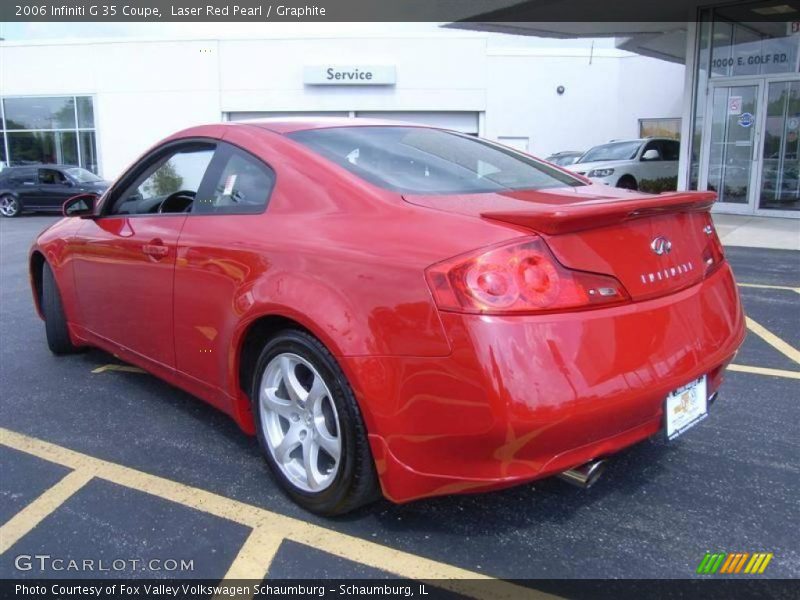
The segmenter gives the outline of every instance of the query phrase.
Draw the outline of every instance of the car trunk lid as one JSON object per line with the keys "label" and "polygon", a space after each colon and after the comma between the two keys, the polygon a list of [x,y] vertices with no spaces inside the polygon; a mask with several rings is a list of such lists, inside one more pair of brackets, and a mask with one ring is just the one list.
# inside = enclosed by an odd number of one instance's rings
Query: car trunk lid
{"label": "car trunk lid", "polygon": [[581,186],[573,188],[481,194],[424,196],[405,196],[406,201],[420,206],[471,215],[504,223],[523,231],[533,231],[542,236],[559,261],[568,268],[612,275],[620,281],[634,300],[665,295],[698,282],[705,276],[710,245],[716,241],[709,213],[716,194],[709,192],[680,192],[650,195],[597,186]]}

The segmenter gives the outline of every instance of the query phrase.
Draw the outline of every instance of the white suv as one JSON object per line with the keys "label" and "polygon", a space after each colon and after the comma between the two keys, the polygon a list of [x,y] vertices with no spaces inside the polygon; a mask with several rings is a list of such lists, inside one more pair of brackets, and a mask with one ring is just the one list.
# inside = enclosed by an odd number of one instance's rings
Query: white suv
{"label": "white suv", "polygon": [[583,154],[577,162],[565,168],[598,182],[618,187],[636,190],[641,188],[646,189],[653,186],[647,184],[666,178],[677,178],[680,143],[676,140],[664,138],[648,138],[634,140],[616,141],[593,147]]}

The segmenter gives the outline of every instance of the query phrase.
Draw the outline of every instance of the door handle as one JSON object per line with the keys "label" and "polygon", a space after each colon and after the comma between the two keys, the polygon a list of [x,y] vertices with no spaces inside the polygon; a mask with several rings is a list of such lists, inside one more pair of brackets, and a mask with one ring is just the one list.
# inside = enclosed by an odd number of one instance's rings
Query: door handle
{"label": "door handle", "polygon": [[166,256],[169,252],[169,248],[163,244],[163,241],[159,239],[155,239],[142,246],[142,252],[147,255],[157,260]]}

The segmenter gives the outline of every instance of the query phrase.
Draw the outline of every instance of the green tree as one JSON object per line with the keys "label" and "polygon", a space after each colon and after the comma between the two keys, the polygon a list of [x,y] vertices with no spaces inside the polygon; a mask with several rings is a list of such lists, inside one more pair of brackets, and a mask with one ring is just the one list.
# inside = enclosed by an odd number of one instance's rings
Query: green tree
{"label": "green tree", "polygon": [[183,183],[183,178],[177,172],[174,165],[169,161],[161,166],[152,176],[150,180],[150,190],[147,191],[156,196],[168,195],[176,191],[180,190]]}

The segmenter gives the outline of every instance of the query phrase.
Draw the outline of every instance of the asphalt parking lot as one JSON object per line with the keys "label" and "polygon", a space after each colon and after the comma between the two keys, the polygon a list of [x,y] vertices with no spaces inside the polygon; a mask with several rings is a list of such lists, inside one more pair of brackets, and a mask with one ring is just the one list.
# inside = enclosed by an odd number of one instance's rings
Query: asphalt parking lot
{"label": "asphalt parking lot", "polygon": [[[200,401],[97,350],[58,359],[48,352],[42,323],[34,313],[28,284],[26,258],[31,239],[55,218],[28,216],[0,221],[0,379],[2,399],[0,403],[0,578],[43,577],[176,577],[218,579],[225,577],[286,578],[399,576],[416,578],[493,577],[507,580],[550,578],[692,578],[705,552],[773,552],[765,577],[800,578],[800,550],[797,539],[800,456],[800,252],[728,248],[752,328],[706,421],[671,444],[655,438],[617,455],[595,487],[584,491],[554,479],[490,494],[432,499],[400,506],[383,501],[341,518],[326,520],[303,512],[279,491],[259,454],[256,441],[242,434],[230,419]],[[162,561],[144,571],[137,562],[104,574],[74,572],[14,564],[19,554],[71,559]],[[193,569],[181,570],[180,561],[193,561]]]}

